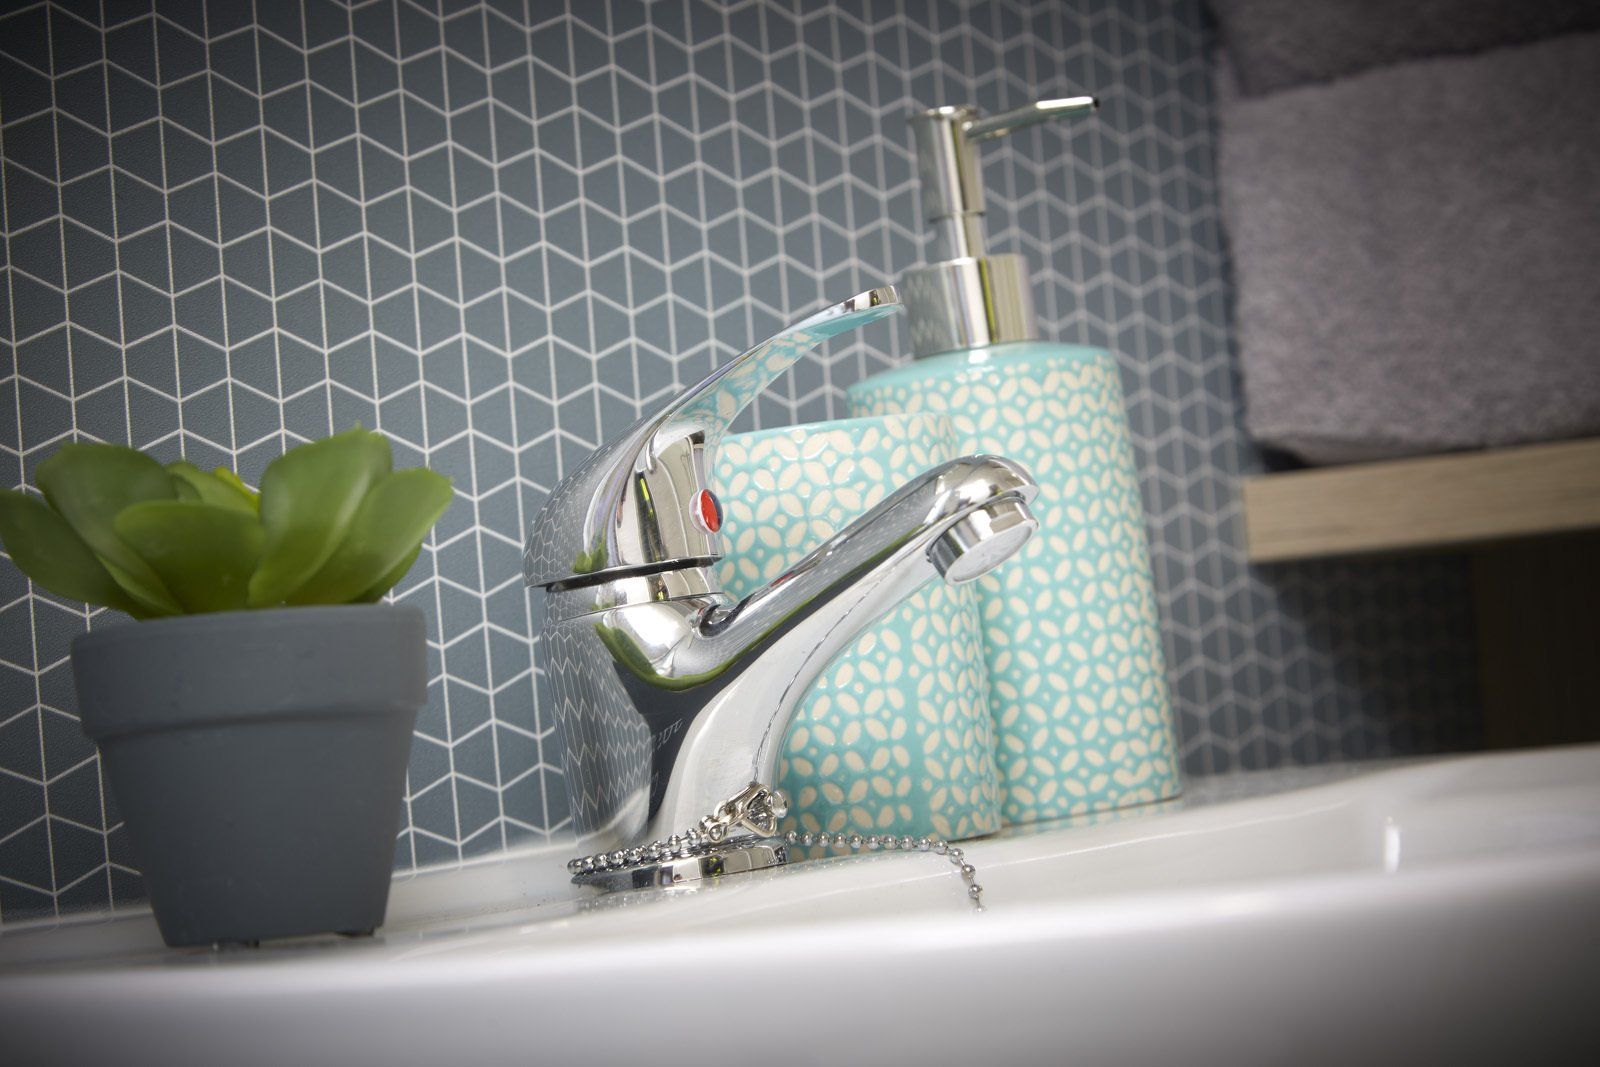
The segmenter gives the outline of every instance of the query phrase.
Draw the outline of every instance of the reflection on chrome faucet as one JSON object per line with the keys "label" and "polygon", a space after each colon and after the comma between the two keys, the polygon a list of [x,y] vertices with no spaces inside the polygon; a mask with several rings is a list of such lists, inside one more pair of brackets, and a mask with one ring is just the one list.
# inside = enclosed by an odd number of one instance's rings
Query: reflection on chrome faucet
{"label": "reflection on chrome faucet", "polygon": [[1038,526],[1028,507],[1037,487],[1018,465],[992,455],[964,457],[931,469],[904,486],[763,588],[737,604],[717,586],[710,565],[721,556],[721,510],[707,483],[711,456],[734,417],[777,375],[820,341],[898,310],[893,289],[869,291],[805,319],[741,355],[601,449],[557,487],[530,529],[524,578],[548,592],[541,651],[566,746],[566,769],[577,829],[587,849],[623,848],[683,831],[754,782],[773,783],[779,749],[790,718],[819,671],[866,627],[931,578],[970,581],[1012,556]]}

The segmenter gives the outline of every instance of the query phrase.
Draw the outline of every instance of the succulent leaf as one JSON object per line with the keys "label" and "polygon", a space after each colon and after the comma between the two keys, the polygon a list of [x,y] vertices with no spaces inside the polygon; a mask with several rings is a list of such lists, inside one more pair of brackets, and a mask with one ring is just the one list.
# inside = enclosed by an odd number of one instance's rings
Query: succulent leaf
{"label": "succulent leaf", "polygon": [[421,548],[420,542],[395,566],[360,594],[349,599],[351,603],[376,603],[400,581],[412,567],[420,554]]}
{"label": "succulent leaf", "polygon": [[416,468],[389,473],[378,479],[361,502],[345,536],[329,560],[289,598],[291,603],[345,603],[365,597],[375,600],[403,576],[419,550],[421,541],[450,504],[453,494],[449,480],[436,472]]}
{"label": "succulent leaf", "polygon": [[328,562],[346,536],[355,515],[373,483],[390,471],[391,457],[387,439],[358,427],[326,439],[297,447],[270,463],[261,482],[260,520],[267,536],[260,563],[250,582],[248,602],[250,607],[267,607],[287,601]]}
{"label": "succulent leaf", "polygon": [[254,514],[236,507],[186,500],[140,502],[125,509],[114,519],[117,532],[160,576],[188,614],[245,609],[251,577],[260,558],[266,535]]}
{"label": "succulent leaf", "polygon": [[212,471],[213,476],[238,491],[246,500],[253,511],[259,514],[259,493],[252,489],[231,469],[219,466]]}
{"label": "succulent leaf", "polygon": [[225,467],[206,474],[183,460],[165,467],[134,449],[98,444],[68,444],[38,468],[37,478],[44,502],[16,490],[0,489],[0,539],[20,569],[43,588],[64,597],[113,607],[138,617],[270,607],[285,603],[360,603],[376,601],[402,577],[418,557],[422,540],[453,499],[448,479],[424,468],[392,473],[388,440],[359,428],[292,450],[269,466],[258,494]]}
{"label": "succulent leaf", "polygon": [[250,495],[236,486],[237,475],[231,483],[214,474],[206,473],[186,461],[178,461],[167,465],[167,469],[173,476],[182,499],[196,500],[256,515],[257,508]]}
{"label": "succulent leaf", "polygon": [[126,595],[147,614],[178,614],[183,610],[148,563],[119,537],[113,525],[116,516],[130,505],[146,501],[177,499],[172,477],[157,461],[131,448],[101,444],[68,443],[38,467],[35,480],[50,505],[91,549]]}
{"label": "succulent leaf", "polygon": [[20,570],[38,585],[57,596],[115,608],[137,615],[145,614],[125,593],[90,548],[63,518],[42,501],[15,490],[0,489],[0,539]]}

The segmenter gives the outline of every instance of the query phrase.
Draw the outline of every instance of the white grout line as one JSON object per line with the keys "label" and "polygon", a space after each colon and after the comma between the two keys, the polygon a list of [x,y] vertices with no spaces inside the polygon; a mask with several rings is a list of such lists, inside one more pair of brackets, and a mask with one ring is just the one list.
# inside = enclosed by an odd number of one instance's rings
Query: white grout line
{"label": "white grout line", "polygon": [[[311,176],[313,229],[315,236],[316,281],[318,286],[317,301],[321,339],[324,396],[327,409],[326,430],[330,435],[338,429],[333,425],[331,373],[328,338],[327,307],[323,258],[325,251],[322,229],[321,204],[324,187],[318,181],[318,154],[324,146],[320,142],[313,117],[312,97],[315,85],[310,72],[310,37],[306,7],[303,3],[300,8],[301,36],[306,45],[306,80],[302,88],[305,98],[305,112],[307,127],[307,152]],[[280,361],[280,395],[282,390]]]}
{"label": "white grout line", "polygon": [[[490,731],[491,750],[497,818],[479,829],[479,833],[497,827],[502,849],[506,844],[504,825],[505,815],[504,796],[498,786],[499,770],[499,747],[495,727],[498,717],[493,695],[489,694],[489,720],[469,733],[475,733],[482,728]],[[469,358],[468,353],[469,343],[479,343],[467,331],[463,314],[457,313],[458,333],[453,342],[459,347],[464,390],[471,393]],[[451,216],[457,288],[464,300],[465,294],[462,272],[462,239],[460,229],[460,206],[451,209]],[[478,588],[482,589],[485,583],[482,555],[475,532],[482,529],[481,514],[478,498],[475,494],[470,501],[474,518],[471,529],[473,554],[477,564]],[[480,623],[476,629],[479,633],[486,673],[491,670],[491,651],[487,628],[487,598],[480,595],[477,599]],[[473,404],[469,402],[463,406],[466,422],[466,437],[469,461],[476,483],[477,459],[476,433],[473,422]],[[486,89],[489,93],[487,115],[492,146],[499,144],[494,122],[492,88],[486,81]],[[489,47],[486,10],[474,13],[482,21],[486,65]],[[450,169],[450,185],[452,201],[456,201],[456,170],[452,159]],[[447,120],[447,140],[454,146],[454,117]],[[503,323],[507,322],[506,296],[503,291],[499,293]],[[450,99],[448,77],[445,84],[446,104]],[[496,212],[497,226],[502,218],[497,206]],[[498,169],[495,169],[495,187],[498,188]],[[502,267],[500,287],[504,288],[504,276]],[[509,326],[505,340],[509,341]]]}
{"label": "white grout line", "polygon": [[[433,446],[430,434],[421,341],[422,319],[416,263],[417,238],[415,204],[411,197],[411,165],[410,130],[402,110],[399,117],[402,148],[408,183],[399,195],[407,196],[406,209],[410,250],[407,257],[411,267],[412,321],[413,334],[410,347],[415,354],[418,374],[414,387],[417,393],[421,421],[422,441],[417,443],[425,458],[431,455]],[[427,554],[432,568],[434,611],[439,640],[441,668],[446,680],[441,682],[439,691],[444,713],[449,773],[447,779],[452,801],[457,858],[461,857],[461,835],[460,808],[454,747],[454,724],[450,709],[448,671],[444,661],[444,615],[440,581],[437,532],[430,531],[427,539],[433,543]],[[396,41],[400,38],[398,3],[394,11]],[[435,15],[426,15],[436,21],[442,41],[443,27]],[[404,70],[398,69],[402,87],[404,83]],[[445,89],[448,104],[448,76],[446,72]]]}

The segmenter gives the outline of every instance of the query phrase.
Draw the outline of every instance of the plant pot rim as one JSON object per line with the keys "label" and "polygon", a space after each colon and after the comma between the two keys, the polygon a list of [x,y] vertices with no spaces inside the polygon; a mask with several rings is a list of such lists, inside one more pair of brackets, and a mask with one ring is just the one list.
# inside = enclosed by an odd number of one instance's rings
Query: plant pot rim
{"label": "plant pot rim", "polygon": [[383,615],[392,613],[421,614],[421,609],[413,605],[380,602],[368,604],[302,605],[218,612],[190,613],[139,620],[133,619],[115,621],[101,629],[91,630],[76,637],[71,644],[74,652],[82,645],[93,645],[125,639],[171,637],[187,629],[199,629],[209,632],[249,630],[264,625],[301,622],[312,623],[337,616]]}
{"label": "plant pot rim", "polygon": [[115,625],[79,636],[72,644],[72,663],[83,731],[97,742],[122,735],[273,720],[411,714],[427,700],[426,623],[421,609],[411,605],[363,604],[309,606],[180,616]]}

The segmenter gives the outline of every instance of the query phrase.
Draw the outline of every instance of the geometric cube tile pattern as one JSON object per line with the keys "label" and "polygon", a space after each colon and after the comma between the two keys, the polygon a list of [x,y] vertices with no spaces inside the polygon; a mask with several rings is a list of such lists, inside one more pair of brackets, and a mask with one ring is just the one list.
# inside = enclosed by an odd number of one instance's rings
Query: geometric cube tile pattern
{"label": "geometric cube tile pattern", "polygon": [[[673,391],[820,302],[891,278],[919,258],[920,224],[904,115],[914,106],[964,102],[1000,110],[1039,96],[1094,91],[1105,100],[1097,119],[1025,132],[986,150],[993,245],[1027,256],[1046,337],[1113,347],[1121,361],[1145,495],[1184,764],[1194,774],[1469,746],[1476,721],[1463,566],[1452,559],[1249,568],[1241,556],[1236,482],[1261,462],[1242,433],[1215,182],[1212,93],[1199,0],[1054,3],[616,2],[335,0],[76,0],[11,8],[0,24],[0,485],[30,485],[35,465],[66,439],[117,441],[255,477],[285,447],[361,421],[392,436],[398,464],[424,463],[452,477],[458,496],[396,594],[430,619],[430,702],[418,723],[397,866],[432,864],[569,831],[557,738],[540,706],[539,603],[520,586],[521,530],[564,470]],[[72,636],[113,620],[34,590],[7,560],[0,564],[0,920],[127,903],[142,893],[117,812],[77,722],[67,655]],[[894,325],[849,338],[796,367],[745,416],[746,428],[841,416],[845,386],[902,360],[904,334]]]}

